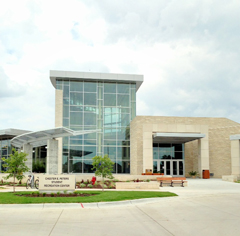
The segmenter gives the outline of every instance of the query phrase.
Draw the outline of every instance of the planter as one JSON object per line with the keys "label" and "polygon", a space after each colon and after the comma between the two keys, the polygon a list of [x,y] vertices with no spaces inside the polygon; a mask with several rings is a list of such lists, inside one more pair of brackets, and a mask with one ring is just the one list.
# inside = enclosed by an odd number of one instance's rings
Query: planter
{"label": "planter", "polygon": [[151,181],[153,182],[117,182],[116,185],[116,189],[159,189],[159,182],[155,181]]}

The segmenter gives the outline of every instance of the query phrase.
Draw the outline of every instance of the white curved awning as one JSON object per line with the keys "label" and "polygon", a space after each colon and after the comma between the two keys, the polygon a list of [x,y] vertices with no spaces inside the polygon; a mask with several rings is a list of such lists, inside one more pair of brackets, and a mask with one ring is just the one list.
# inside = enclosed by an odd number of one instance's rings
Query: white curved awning
{"label": "white curved awning", "polygon": [[63,137],[73,136],[80,135],[97,132],[99,130],[90,130],[76,131],[63,127],[59,127],[57,128],[51,129],[33,132],[30,132],[19,135],[10,140],[12,145],[20,148],[25,144],[30,144],[34,147],[37,147],[47,145],[47,140],[52,139]]}

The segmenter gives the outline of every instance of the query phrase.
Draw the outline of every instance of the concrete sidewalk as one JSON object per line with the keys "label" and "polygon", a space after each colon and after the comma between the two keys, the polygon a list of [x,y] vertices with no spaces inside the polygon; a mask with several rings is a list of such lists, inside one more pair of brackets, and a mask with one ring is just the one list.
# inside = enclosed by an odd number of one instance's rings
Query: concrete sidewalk
{"label": "concrete sidewalk", "polygon": [[240,184],[235,183],[231,182],[222,181],[221,179],[193,179],[189,178],[187,179],[188,183],[188,187],[164,187],[159,190],[162,191],[169,191],[177,194],[182,197],[189,197],[207,195],[229,194],[239,194],[240,192]]}

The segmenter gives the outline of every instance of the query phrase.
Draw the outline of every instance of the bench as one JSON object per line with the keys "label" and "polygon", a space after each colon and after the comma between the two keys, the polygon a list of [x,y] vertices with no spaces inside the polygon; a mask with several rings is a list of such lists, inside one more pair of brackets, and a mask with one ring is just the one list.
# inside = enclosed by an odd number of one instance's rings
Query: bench
{"label": "bench", "polygon": [[172,185],[175,183],[180,183],[182,187],[184,187],[184,183],[188,183],[187,182],[185,177],[159,177],[158,176],[157,181],[160,181],[160,187],[163,187],[163,183],[169,183],[171,187],[175,187]]}
{"label": "bench", "polygon": [[142,173],[142,175],[165,175],[162,173]]}

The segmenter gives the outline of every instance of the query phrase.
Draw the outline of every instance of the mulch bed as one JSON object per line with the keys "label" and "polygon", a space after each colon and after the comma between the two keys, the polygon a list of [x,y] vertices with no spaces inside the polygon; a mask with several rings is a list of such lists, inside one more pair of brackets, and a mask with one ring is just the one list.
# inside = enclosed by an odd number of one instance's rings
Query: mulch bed
{"label": "mulch bed", "polygon": [[97,195],[94,193],[80,193],[74,194],[76,193],[68,194],[61,193],[59,194],[53,194],[49,193],[51,194],[16,194],[17,196],[26,197],[35,197],[33,198],[40,197],[85,197]]}

